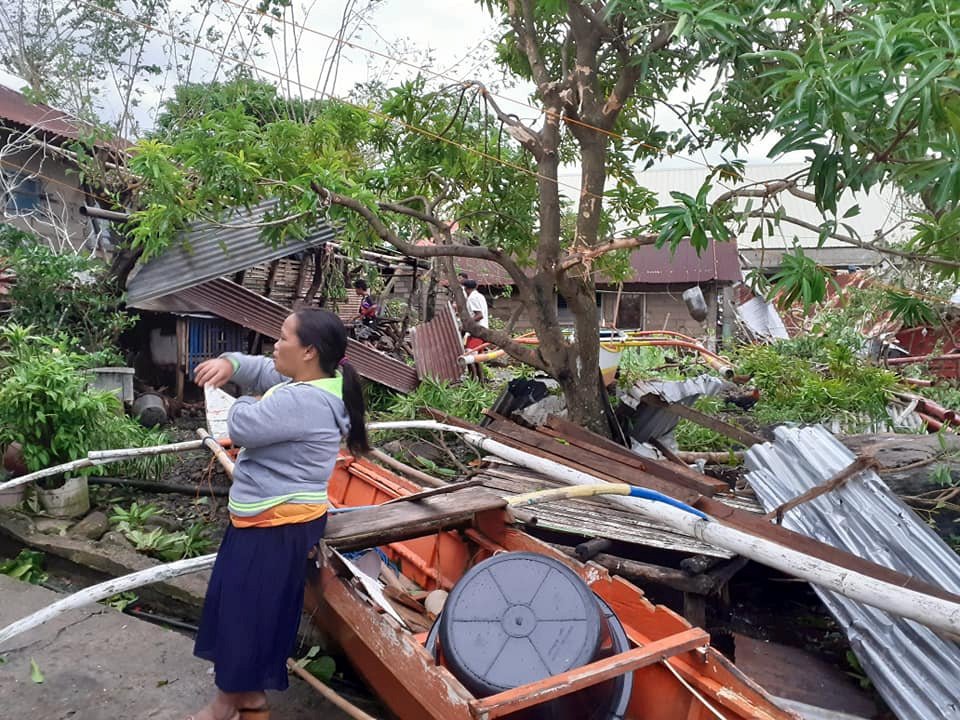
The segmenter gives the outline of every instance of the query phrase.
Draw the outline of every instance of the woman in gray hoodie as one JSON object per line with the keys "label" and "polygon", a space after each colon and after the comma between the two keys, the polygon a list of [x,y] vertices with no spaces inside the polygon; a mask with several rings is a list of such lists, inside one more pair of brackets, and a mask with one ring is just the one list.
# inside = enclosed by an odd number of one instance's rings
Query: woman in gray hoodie
{"label": "woman in gray hoodie", "polygon": [[212,572],[195,647],[195,654],[214,663],[217,697],[189,720],[268,720],[265,690],[285,690],[288,685],[286,662],[294,648],[303,599],[308,552],[322,537],[327,517],[326,487],[343,438],[354,454],[369,450],[364,420],[365,409],[358,375],[344,360],[347,332],[337,315],[318,309],[303,309],[285,318],[272,359],[230,353],[196,366],[196,384],[220,387],[230,379],[259,397],[239,397],[228,413],[228,433],[234,444],[243,447],[237,459],[229,499],[230,521]]}

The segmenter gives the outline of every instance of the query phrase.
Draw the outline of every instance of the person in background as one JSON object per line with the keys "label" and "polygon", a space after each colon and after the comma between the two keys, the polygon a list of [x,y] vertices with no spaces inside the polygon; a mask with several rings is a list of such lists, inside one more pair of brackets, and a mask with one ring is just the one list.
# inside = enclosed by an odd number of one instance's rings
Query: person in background
{"label": "person in background", "polygon": [[469,279],[469,275],[465,272],[462,271],[457,273],[458,280],[461,284],[462,285],[465,281]]}
{"label": "person in background", "polygon": [[366,281],[362,279],[357,279],[353,284],[357,296],[360,297],[360,303],[358,307],[358,313],[353,319],[367,325],[373,325],[376,321],[378,310],[378,306],[370,293]]}
{"label": "person in background", "polygon": [[[477,281],[469,278],[461,283],[466,294],[466,309],[469,315],[482,327],[489,327],[488,306],[486,299],[477,289]],[[484,344],[484,341],[479,338],[468,335],[464,345],[467,350],[472,350]]]}
{"label": "person in background", "polygon": [[343,438],[353,454],[368,451],[364,403],[358,375],[344,360],[348,334],[340,318],[329,312],[313,308],[300,310],[285,319],[272,359],[232,353],[199,364],[195,373],[196,384],[219,387],[232,380],[263,397],[240,396],[227,414],[230,440],[242,448],[235,465],[228,506],[230,521],[217,555],[204,604],[194,654],[214,663],[216,698],[187,720],[269,720],[265,690],[285,690],[288,686],[287,659],[294,651],[303,601],[309,552],[324,535],[327,518],[327,485]]}

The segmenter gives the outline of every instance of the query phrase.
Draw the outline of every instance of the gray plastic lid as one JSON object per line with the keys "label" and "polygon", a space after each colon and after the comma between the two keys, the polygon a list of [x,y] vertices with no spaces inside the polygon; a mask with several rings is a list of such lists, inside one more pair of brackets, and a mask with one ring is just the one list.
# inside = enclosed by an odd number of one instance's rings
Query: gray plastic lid
{"label": "gray plastic lid", "polygon": [[548,677],[590,663],[597,653],[601,635],[601,619],[599,607],[590,589],[572,570],[557,560],[533,553],[520,552],[497,555],[473,567],[453,588],[439,620],[439,633],[445,661],[456,677],[477,696],[482,697]]}

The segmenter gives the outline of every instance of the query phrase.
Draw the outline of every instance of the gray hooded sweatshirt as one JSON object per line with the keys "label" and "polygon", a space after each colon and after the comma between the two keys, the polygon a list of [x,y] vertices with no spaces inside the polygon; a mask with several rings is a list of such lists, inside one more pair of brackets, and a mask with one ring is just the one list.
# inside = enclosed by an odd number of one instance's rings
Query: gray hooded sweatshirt
{"label": "gray hooded sweatshirt", "polygon": [[248,518],[282,503],[327,503],[327,483],[334,467],[342,438],[348,434],[350,422],[342,397],[342,377],[306,382],[294,382],[277,372],[272,359],[227,352],[223,357],[231,361],[235,369],[232,380],[251,393],[263,393],[262,399],[246,396],[239,397],[229,411],[227,421],[229,435],[234,444],[242,447],[235,466],[228,507],[232,514]]}

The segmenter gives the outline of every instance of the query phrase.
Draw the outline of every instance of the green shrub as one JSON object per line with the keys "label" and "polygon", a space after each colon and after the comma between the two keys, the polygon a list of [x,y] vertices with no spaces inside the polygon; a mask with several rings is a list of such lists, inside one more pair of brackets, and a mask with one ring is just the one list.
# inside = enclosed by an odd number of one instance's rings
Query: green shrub
{"label": "green shrub", "polygon": [[[29,328],[8,324],[0,329],[0,446],[15,442],[22,444],[25,463],[29,472],[83,458],[91,450],[150,445],[163,441],[164,435],[143,428],[124,414],[120,400],[110,392],[87,389],[88,377],[84,371],[87,358],[66,348],[51,338],[32,335]],[[164,460],[151,459],[127,464],[127,468],[140,468],[139,474],[158,472]],[[96,474],[101,468],[86,468],[79,473]]]}
{"label": "green shrub", "polygon": [[735,365],[739,372],[751,376],[751,383],[760,390],[760,398],[752,413],[760,423],[771,424],[787,421],[803,423],[815,423],[838,419],[845,420],[851,429],[867,427],[871,422],[887,422],[886,408],[891,394],[898,382],[894,374],[884,369],[868,364],[857,355],[856,341],[849,342],[835,337],[808,336],[767,345],[744,346],[737,351]]}
{"label": "green shrub", "polygon": [[425,408],[433,408],[470,422],[480,422],[483,410],[489,408],[499,395],[499,389],[490,386],[468,378],[455,386],[446,382],[439,382],[425,378],[413,392],[406,394],[397,394],[389,405],[383,419],[403,420],[421,417]]}
{"label": "green shrub", "polygon": [[91,352],[112,349],[121,333],[135,322],[135,317],[121,310],[121,294],[109,281],[106,266],[97,259],[70,253],[58,254],[35,237],[4,224],[0,226],[0,254],[17,276],[9,297],[12,306],[8,322],[32,325],[38,334],[49,336],[67,335],[76,341],[76,349]]}

